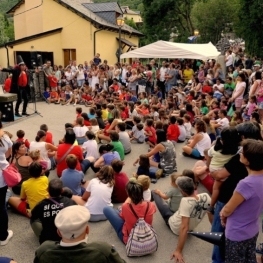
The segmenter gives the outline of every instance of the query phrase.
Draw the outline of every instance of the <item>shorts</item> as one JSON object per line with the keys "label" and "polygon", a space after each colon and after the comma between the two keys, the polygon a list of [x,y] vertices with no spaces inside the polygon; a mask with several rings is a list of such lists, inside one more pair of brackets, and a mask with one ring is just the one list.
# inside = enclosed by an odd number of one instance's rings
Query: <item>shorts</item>
{"label": "shorts", "polygon": [[194,148],[192,151],[191,155],[194,157],[199,158],[201,158],[202,157],[200,153],[197,149]]}
{"label": "shorts", "polygon": [[258,102],[257,105],[258,105],[258,109],[263,109],[263,102]]}
{"label": "shorts", "polygon": [[235,106],[236,108],[240,108],[242,105],[243,98],[242,100],[242,98],[240,99],[235,99],[234,103],[235,101]]}
{"label": "shorts", "polygon": [[18,205],[17,209],[19,212],[27,217],[29,217],[28,214],[28,209],[29,211],[28,207],[28,203],[25,201],[20,201],[22,202]]}
{"label": "shorts", "polygon": [[201,179],[201,182],[204,186],[209,192],[209,193],[213,194],[212,193],[213,188],[214,180],[209,173],[202,181]]}
{"label": "shorts", "polygon": [[138,85],[138,94],[142,92],[145,92],[146,88],[146,86]]}

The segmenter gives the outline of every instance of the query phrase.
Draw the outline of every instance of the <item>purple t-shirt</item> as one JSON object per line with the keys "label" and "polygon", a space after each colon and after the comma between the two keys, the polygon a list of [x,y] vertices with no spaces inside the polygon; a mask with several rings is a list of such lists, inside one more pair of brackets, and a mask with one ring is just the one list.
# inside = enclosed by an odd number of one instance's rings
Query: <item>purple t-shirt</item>
{"label": "purple t-shirt", "polygon": [[226,231],[226,237],[232,241],[241,241],[249,239],[255,236],[259,231],[259,219],[260,215],[263,210],[263,197],[262,193],[263,185],[263,175],[250,175],[245,178],[239,182],[235,190],[237,192],[243,196],[245,200],[235,210],[232,215],[227,218]]}
{"label": "purple t-shirt", "polygon": [[119,160],[121,160],[120,156],[118,152],[114,151],[115,152],[110,152],[103,154],[104,164],[105,165],[111,165],[111,162],[116,159]]}

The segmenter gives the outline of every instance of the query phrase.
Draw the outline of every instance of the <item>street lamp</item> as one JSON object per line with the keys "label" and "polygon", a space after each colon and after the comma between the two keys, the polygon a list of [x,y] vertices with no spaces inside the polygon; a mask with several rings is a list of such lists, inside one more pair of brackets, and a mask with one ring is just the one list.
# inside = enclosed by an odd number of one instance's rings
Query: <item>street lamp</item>
{"label": "street lamp", "polygon": [[121,15],[118,17],[117,18],[116,22],[119,28],[119,43],[118,58],[118,62],[120,62],[120,57],[122,48],[121,47],[121,29],[124,24],[124,19],[122,15]]}
{"label": "street lamp", "polygon": [[195,29],[194,32],[194,36],[198,36],[199,34],[199,30]]}

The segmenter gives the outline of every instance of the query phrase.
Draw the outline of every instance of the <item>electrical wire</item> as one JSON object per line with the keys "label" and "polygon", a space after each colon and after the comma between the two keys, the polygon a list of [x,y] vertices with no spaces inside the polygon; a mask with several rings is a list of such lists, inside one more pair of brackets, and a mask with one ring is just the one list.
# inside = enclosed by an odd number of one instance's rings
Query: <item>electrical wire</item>
{"label": "electrical wire", "polygon": [[43,5],[43,0],[42,0],[40,5],[34,7],[19,13],[14,15],[15,16],[17,16],[32,10],[40,7]]}

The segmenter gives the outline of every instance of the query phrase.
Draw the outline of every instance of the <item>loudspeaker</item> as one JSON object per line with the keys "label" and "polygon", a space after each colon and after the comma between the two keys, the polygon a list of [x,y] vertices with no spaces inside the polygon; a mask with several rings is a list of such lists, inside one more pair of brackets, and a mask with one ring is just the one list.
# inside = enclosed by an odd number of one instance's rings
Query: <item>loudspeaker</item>
{"label": "loudspeaker", "polygon": [[42,56],[35,51],[34,52],[30,52],[30,56],[31,66],[33,69],[39,66],[42,66],[43,64],[42,60]]}
{"label": "loudspeaker", "polygon": [[14,121],[14,113],[13,102],[0,102],[1,121],[9,122]]}

